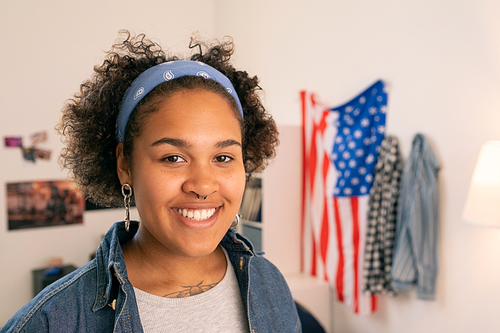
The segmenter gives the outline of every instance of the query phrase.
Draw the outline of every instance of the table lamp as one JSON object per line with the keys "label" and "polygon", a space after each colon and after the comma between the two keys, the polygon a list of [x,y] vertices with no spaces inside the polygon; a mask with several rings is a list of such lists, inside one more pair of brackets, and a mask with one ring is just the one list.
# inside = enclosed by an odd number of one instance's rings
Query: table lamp
{"label": "table lamp", "polygon": [[487,141],[481,148],[479,156],[474,171],[469,189],[467,198],[463,214],[463,219],[468,222],[481,225],[496,227],[500,227],[500,141]]}

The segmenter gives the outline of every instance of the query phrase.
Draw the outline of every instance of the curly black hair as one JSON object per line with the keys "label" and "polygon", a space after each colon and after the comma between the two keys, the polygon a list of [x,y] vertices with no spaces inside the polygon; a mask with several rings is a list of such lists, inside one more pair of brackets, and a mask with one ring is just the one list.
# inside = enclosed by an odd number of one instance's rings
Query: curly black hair
{"label": "curly black hair", "polygon": [[[149,39],[143,33],[133,37],[128,31],[120,31],[122,37],[117,40],[101,65],[94,67],[94,73],[90,79],[81,84],[80,89],[63,107],[61,123],[55,127],[65,144],[59,160],[62,167],[70,170],[70,176],[81,188],[89,200],[102,206],[115,207],[123,204],[121,186],[116,169],[116,148],[118,143],[115,136],[115,123],[123,95],[134,79],[147,69],[163,62],[182,59],[178,56],[167,56],[159,44]],[[227,38],[215,45],[209,45],[191,40],[190,48],[199,50],[188,58],[205,63],[222,72],[232,83],[239,97],[244,115],[242,120],[230,95],[217,82],[197,77],[182,77],[159,85],[142,100],[133,112],[127,124],[124,142],[124,158],[130,158],[133,147],[134,138],[140,134],[141,125],[149,114],[156,111],[160,100],[178,90],[202,88],[219,94],[229,101],[241,123],[243,158],[246,173],[250,175],[257,170],[263,170],[269,159],[275,156],[275,149],[279,142],[276,124],[263,106],[259,97],[258,78],[249,76],[247,72],[236,70],[229,61],[234,51],[233,40]]]}

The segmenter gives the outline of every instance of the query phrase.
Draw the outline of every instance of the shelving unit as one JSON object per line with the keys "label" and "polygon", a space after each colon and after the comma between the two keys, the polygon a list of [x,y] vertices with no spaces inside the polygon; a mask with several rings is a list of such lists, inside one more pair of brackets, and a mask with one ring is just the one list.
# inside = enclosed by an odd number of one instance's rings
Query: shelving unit
{"label": "shelving unit", "polygon": [[239,213],[241,217],[240,223],[237,227],[237,231],[247,237],[254,245],[256,251],[260,253],[263,249],[263,233],[264,225],[262,222],[262,174],[256,174],[250,180],[245,191]]}

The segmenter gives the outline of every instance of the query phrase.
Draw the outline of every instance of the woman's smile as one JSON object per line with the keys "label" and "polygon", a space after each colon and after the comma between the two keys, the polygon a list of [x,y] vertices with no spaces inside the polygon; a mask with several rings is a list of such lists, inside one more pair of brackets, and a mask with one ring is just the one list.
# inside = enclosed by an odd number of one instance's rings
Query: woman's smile
{"label": "woman's smile", "polygon": [[206,209],[194,209],[178,208],[177,211],[184,217],[198,221],[204,220],[208,219],[213,216],[216,210],[216,208]]}
{"label": "woman's smile", "polygon": [[213,227],[217,223],[219,208],[203,209],[180,209],[179,207],[176,211],[179,217],[179,221],[187,228],[202,231],[204,229]]}

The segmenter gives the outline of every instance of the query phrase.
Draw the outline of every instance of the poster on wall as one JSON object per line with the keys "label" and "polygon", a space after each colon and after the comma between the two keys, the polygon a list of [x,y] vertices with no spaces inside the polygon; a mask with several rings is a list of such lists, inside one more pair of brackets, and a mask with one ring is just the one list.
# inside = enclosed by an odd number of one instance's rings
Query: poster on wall
{"label": "poster on wall", "polygon": [[55,181],[37,181],[29,182],[7,183],[7,195],[8,229],[11,230],[51,226],[77,224],[83,224],[83,214],[85,203],[83,194],[74,183],[68,180],[57,180]]}

